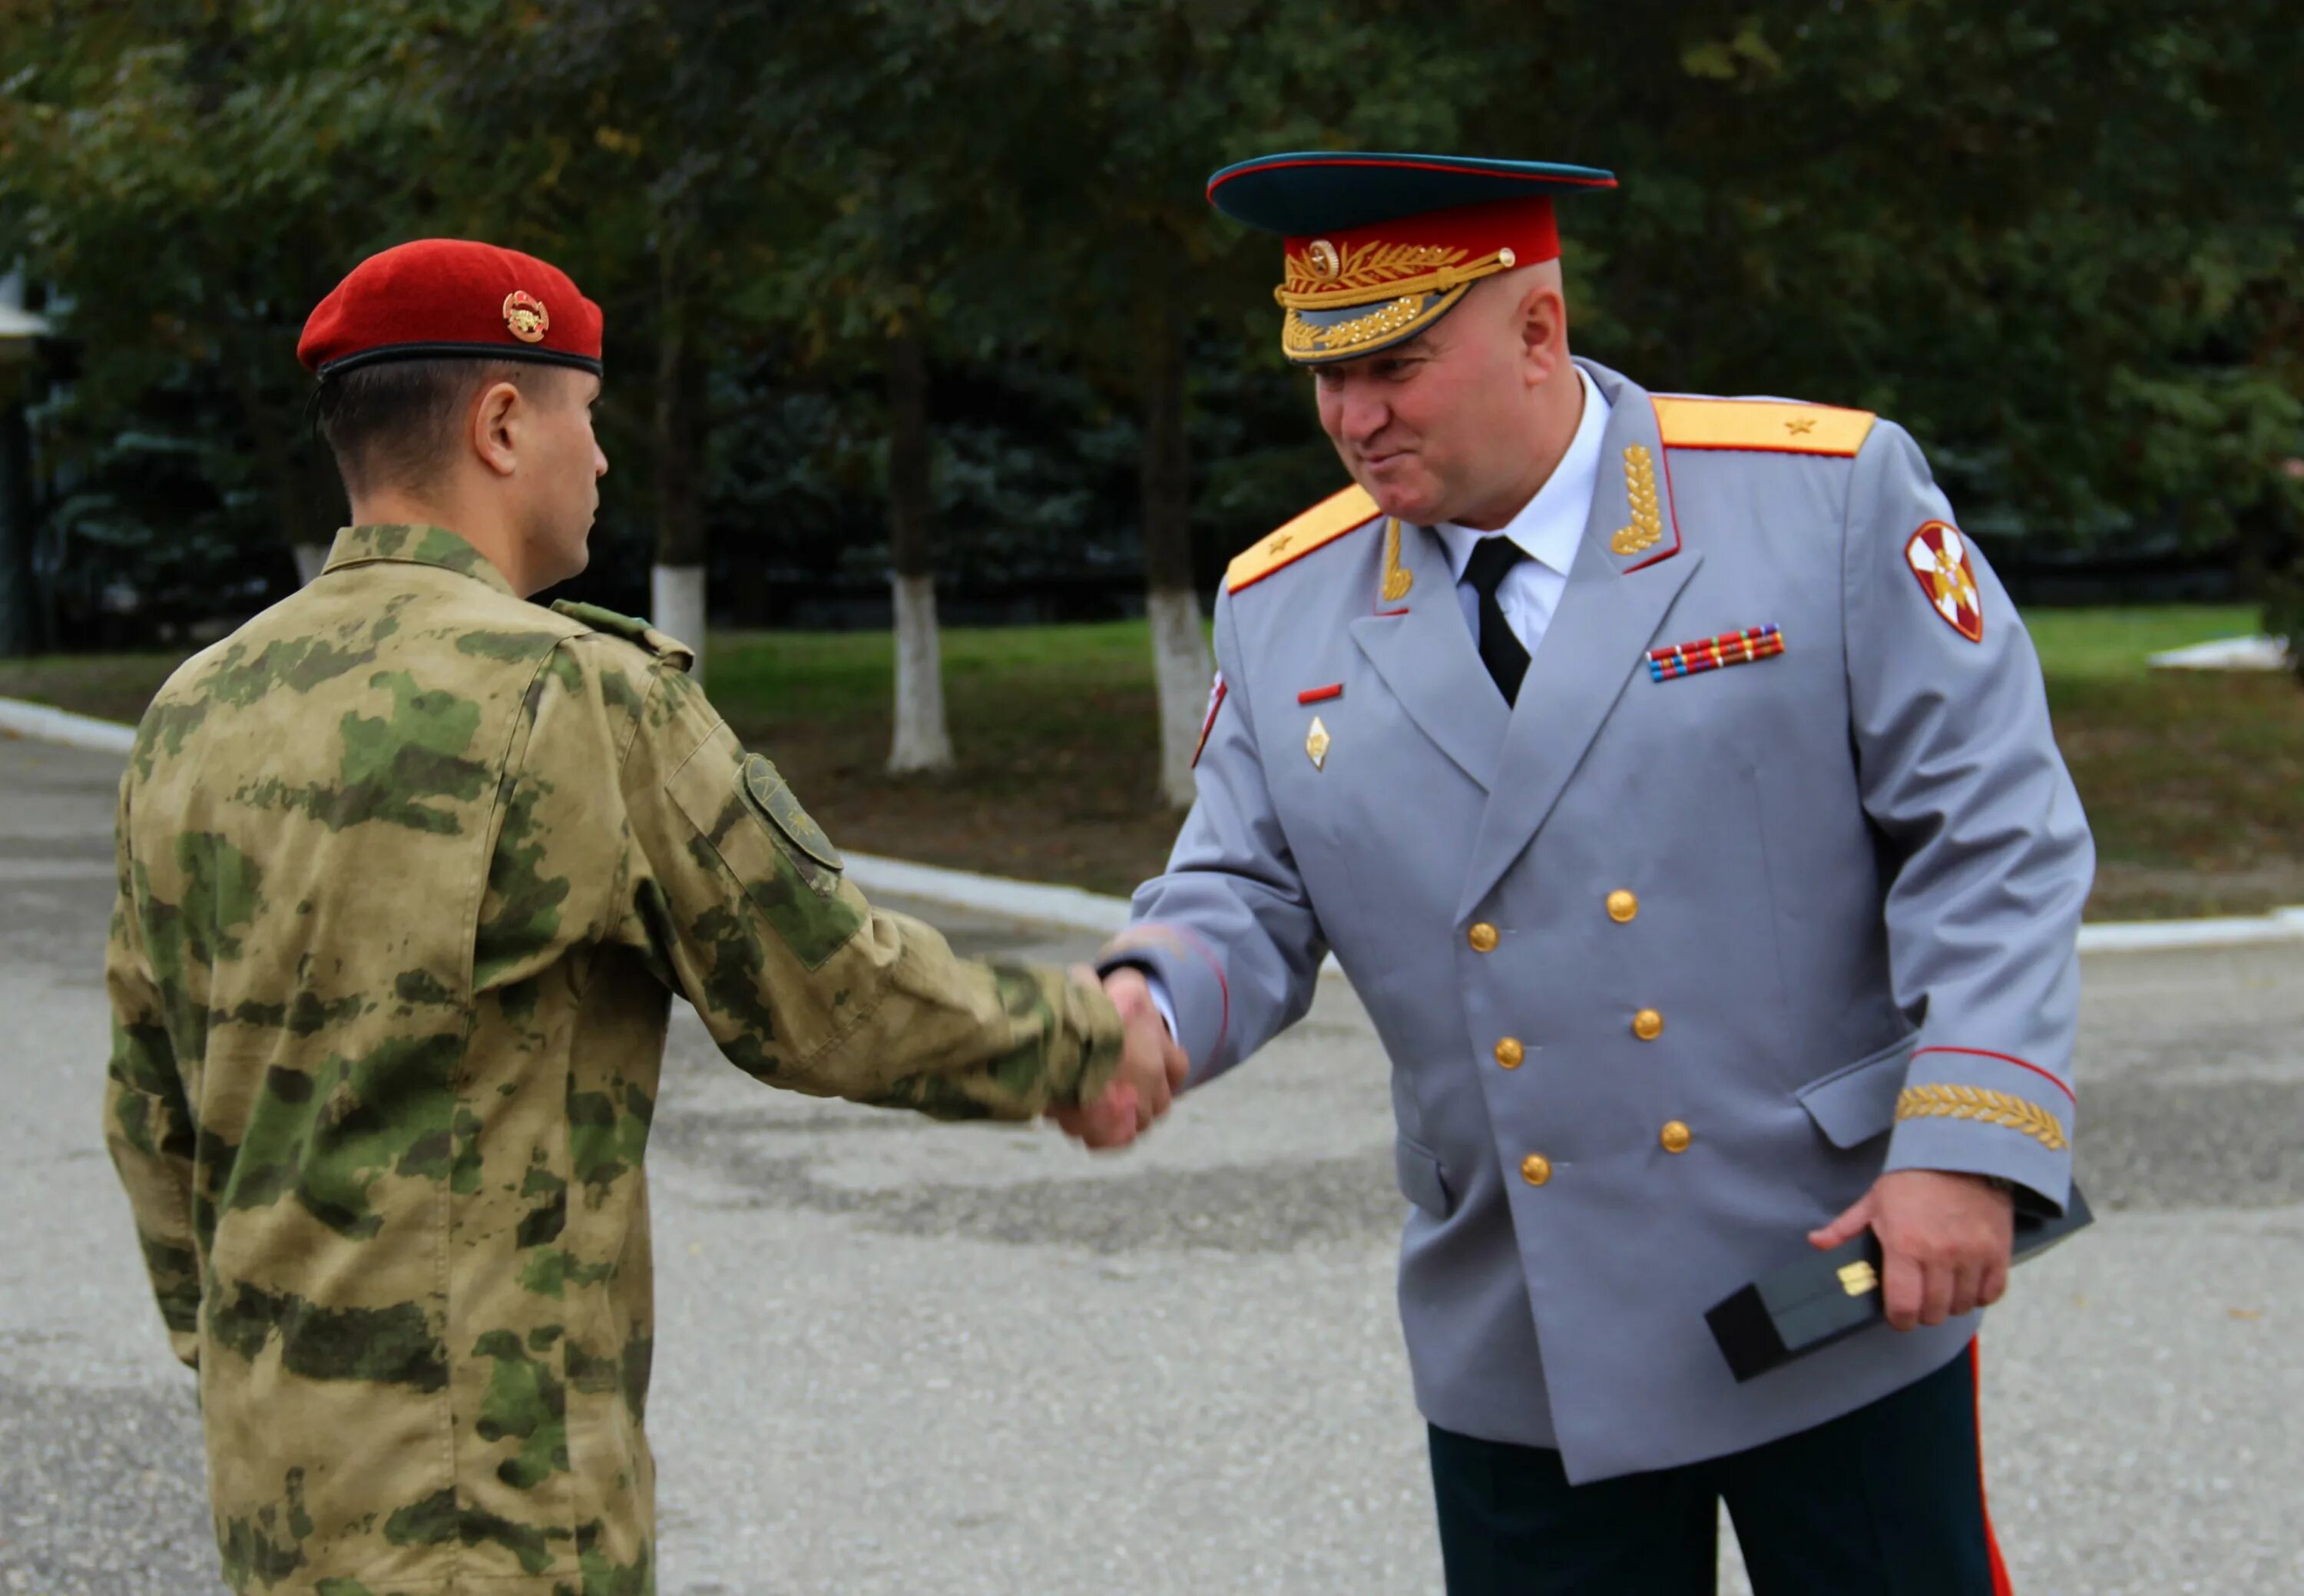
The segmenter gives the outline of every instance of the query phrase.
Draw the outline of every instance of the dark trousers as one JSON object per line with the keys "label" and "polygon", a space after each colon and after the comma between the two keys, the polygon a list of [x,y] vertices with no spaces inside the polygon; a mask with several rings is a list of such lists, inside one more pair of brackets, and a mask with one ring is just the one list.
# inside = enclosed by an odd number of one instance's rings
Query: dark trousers
{"label": "dark trousers", "polygon": [[1835,1421],[1746,1451],[1690,1465],[1569,1486],[1557,1451],[1476,1439],[1432,1427],[1429,1441],[1448,1596],[1707,1596],[1715,1590],[1718,1503],[1725,1500],[1757,1596],[2010,1596],[2011,1588],[1994,1539],[1984,1496],[1977,1415],[1974,1346],[1939,1371]]}

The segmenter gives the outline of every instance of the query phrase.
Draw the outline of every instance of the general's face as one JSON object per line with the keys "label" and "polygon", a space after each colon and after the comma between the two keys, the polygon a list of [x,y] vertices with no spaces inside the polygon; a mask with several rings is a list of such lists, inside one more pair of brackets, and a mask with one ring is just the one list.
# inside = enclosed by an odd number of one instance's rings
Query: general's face
{"label": "general's face", "polygon": [[593,409],[603,389],[600,378],[588,372],[555,371],[547,382],[523,384],[522,397],[535,406],[522,441],[523,456],[533,446],[535,467],[531,473],[523,459],[528,500],[524,519],[532,556],[546,586],[581,573],[589,560],[589,538],[599,503],[598,480],[608,467],[594,433]]}
{"label": "general's face", "polygon": [[1314,371],[1320,420],[1348,471],[1385,513],[1414,524],[1433,525],[1487,503],[1526,465],[1526,433],[1519,402],[1527,389],[1525,348],[1515,321],[1501,315],[1483,283],[1424,335],[1368,356],[1317,367]]}

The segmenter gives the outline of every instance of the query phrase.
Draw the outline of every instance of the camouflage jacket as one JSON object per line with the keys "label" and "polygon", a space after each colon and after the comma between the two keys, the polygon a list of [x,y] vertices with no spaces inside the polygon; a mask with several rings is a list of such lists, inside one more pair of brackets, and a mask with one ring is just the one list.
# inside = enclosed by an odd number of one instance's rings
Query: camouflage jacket
{"label": "camouflage jacket", "polygon": [[962,963],[929,927],[869,907],[769,761],[746,752],[689,676],[680,644],[607,612],[525,603],[470,545],[437,528],[369,525],[341,533],[323,576],[178,670],[144,716],[119,800],[119,890],[106,972],[115,1021],[105,1124],[175,1351],[199,1371],[216,1536],[233,1590],[316,1596],[638,1596],[652,1588],[652,1464],[641,1426],[651,1348],[651,1265],[642,1169],[673,991],[688,997],[730,1060],[767,1083],[952,1116],[1023,1117],[1101,1088],[1118,1060],[1118,1021],[1104,999],[1053,972]]}

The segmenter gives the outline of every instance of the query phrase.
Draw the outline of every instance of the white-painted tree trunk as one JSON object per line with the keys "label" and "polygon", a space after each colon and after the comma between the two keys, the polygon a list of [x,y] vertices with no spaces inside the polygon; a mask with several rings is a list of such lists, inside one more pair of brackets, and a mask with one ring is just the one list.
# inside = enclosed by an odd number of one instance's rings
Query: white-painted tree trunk
{"label": "white-painted tree trunk", "polygon": [[950,770],[953,761],[941,680],[939,632],[933,576],[892,577],[895,649],[894,724],[888,768],[892,773]]}
{"label": "white-painted tree trunk", "polygon": [[1161,727],[1161,794],[1170,807],[1189,808],[1196,795],[1192,762],[1206,713],[1212,668],[1196,597],[1190,589],[1148,591],[1147,601],[1156,672]]}
{"label": "white-painted tree trunk", "polygon": [[701,565],[656,565],[651,568],[651,625],[694,650],[694,662],[690,674],[700,685],[704,680],[706,661],[706,568]]}
{"label": "white-painted tree trunk", "polygon": [[292,546],[301,586],[309,585],[323,571],[330,551],[330,545],[298,543]]}

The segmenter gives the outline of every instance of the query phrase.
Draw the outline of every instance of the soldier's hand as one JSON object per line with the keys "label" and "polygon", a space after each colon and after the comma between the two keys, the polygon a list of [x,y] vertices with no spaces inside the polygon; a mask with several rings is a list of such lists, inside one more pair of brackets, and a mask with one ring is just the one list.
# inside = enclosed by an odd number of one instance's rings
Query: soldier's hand
{"label": "soldier's hand", "polygon": [[[1170,1035],[1140,972],[1122,968],[1102,981],[1123,1022],[1123,1050],[1120,1069],[1103,1095],[1094,1102],[1053,1111],[1050,1116],[1068,1133],[1095,1150],[1124,1148],[1167,1111],[1189,1072],[1189,1060]],[[1075,979],[1096,981],[1093,972],[1080,966],[1073,971]]]}
{"label": "soldier's hand", "polygon": [[1864,1198],[1808,1239],[1821,1250],[1839,1246],[1870,1227],[1881,1242],[1883,1305],[1890,1326],[1901,1330],[1937,1324],[1997,1302],[2006,1290],[2012,1246],[2013,1203],[2009,1192],[1973,1175],[1908,1168],[1883,1175]]}

